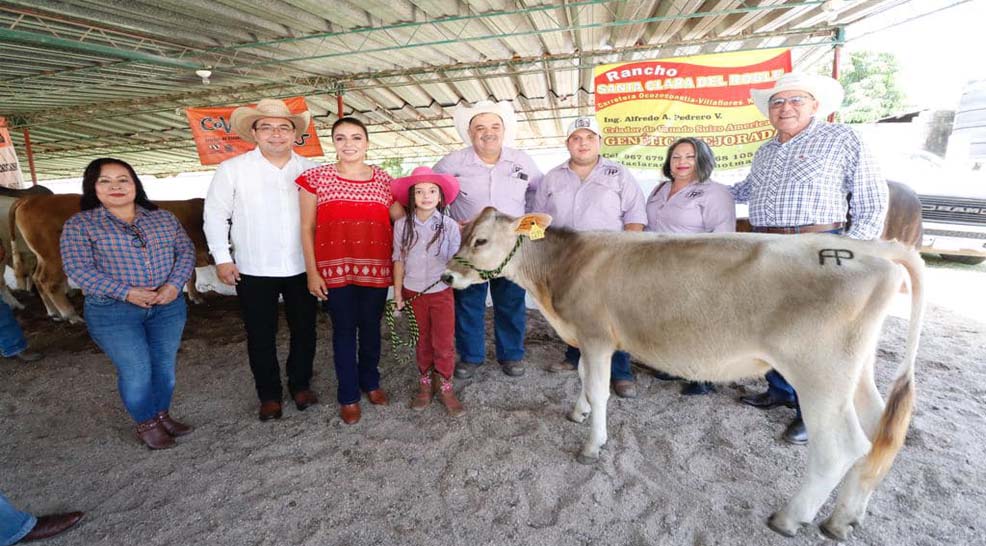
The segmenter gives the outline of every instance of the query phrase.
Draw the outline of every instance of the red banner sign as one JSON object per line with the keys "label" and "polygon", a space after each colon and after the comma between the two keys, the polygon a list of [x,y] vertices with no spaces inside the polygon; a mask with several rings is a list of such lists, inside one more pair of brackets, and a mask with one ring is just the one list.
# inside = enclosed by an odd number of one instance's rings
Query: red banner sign
{"label": "red banner sign", "polygon": [[[253,149],[255,144],[244,141],[231,131],[230,116],[235,107],[207,107],[205,108],[187,108],[186,112],[202,165],[214,165]],[[312,120],[302,137],[296,141],[294,151],[300,155],[307,157],[318,157],[324,155]],[[283,99],[290,111],[296,114],[308,110],[303,96]]]}

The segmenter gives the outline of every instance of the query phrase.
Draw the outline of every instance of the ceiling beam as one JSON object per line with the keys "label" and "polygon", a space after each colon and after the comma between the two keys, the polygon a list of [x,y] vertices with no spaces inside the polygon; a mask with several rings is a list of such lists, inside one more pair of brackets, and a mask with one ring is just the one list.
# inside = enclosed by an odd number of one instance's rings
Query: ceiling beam
{"label": "ceiling beam", "polygon": [[162,66],[190,69],[201,68],[200,64],[180,59],[176,59],[137,51],[120,49],[114,47],[60,38],[28,31],[0,28],[0,42],[10,42],[73,51],[79,51],[91,54],[123,60]]}
{"label": "ceiling beam", "polygon": [[[594,64],[610,62],[619,55],[660,51],[668,48],[736,42],[743,42],[737,50],[758,49],[749,45],[773,37],[820,38],[793,45],[804,48],[836,45],[836,28],[823,27],[810,29],[793,29],[718,39],[708,39],[592,51],[575,51],[566,55],[542,56],[423,67],[349,75],[344,78],[330,77],[299,77],[283,83],[277,83],[215,87],[199,93],[185,93],[153,98],[146,97],[136,100],[116,101],[87,105],[84,111],[77,107],[55,108],[36,113],[22,113],[10,116],[17,127],[42,125],[47,123],[86,119],[98,115],[102,117],[129,116],[137,109],[144,113],[171,111],[180,108],[252,102],[266,97],[281,98],[298,95],[335,94],[341,89],[355,90],[455,82],[474,79],[477,70],[493,75],[491,71],[498,68],[511,70],[510,74],[504,72],[498,76],[513,76],[539,73],[544,70],[544,63],[550,63],[555,71],[592,70]],[[572,65],[572,59],[581,59],[580,65]],[[516,71],[523,66],[530,67],[527,71]]]}

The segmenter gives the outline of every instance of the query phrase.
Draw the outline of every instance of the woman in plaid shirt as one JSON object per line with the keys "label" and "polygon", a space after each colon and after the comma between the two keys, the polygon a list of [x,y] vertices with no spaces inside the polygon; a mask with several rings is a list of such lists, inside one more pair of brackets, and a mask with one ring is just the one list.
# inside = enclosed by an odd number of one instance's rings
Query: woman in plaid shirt
{"label": "woman in plaid shirt", "polygon": [[91,337],[110,358],[117,370],[119,388],[124,405],[136,423],[136,434],[150,449],[164,449],[175,446],[174,437],[190,433],[192,428],[170,418],[169,411],[175,380],[175,362],[186,317],[186,306],[180,292],[194,269],[194,246],[178,221],[170,212],[161,210],[149,200],[138,177],[130,165],[117,159],[103,158],[91,162],[84,171],[81,211],[66,221],[60,243],[65,272],[85,293],[85,317]]}

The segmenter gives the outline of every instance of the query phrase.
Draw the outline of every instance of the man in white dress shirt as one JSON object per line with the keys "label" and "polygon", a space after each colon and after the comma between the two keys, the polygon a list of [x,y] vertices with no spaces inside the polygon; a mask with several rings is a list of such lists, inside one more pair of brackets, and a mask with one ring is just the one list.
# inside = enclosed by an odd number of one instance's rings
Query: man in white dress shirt
{"label": "man in white dress shirt", "polygon": [[205,199],[204,229],[220,280],[228,285],[235,285],[246,330],[249,361],[260,403],[259,420],[281,419],[283,394],[276,349],[279,297],[283,296],[290,335],[289,352],[286,365],[289,391],[298,409],[303,410],[318,402],[310,386],[316,341],[316,300],[308,291],[300,233],[299,200],[295,179],[304,171],[317,165],[293,152],[293,144],[302,137],[310,122],[310,112],[292,114],[283,101],[264,98],[255,108],[243,107],[235,109],[230,118],[231,128],[241,139],[258,144],[255,149],[220,163]]}

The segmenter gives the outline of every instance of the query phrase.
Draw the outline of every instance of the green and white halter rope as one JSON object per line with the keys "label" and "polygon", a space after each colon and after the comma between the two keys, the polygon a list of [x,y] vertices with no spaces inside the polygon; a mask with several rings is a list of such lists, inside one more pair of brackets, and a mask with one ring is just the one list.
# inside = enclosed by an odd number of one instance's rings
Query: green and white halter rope
{"label": "green and white halter rope", "polygon": [[[419,327],[411,304],[414,300],[427,292],[442,281],[438,280],[413,297],[405,300],[402,312],[407,317],[408,327],[408,335],[403,339],[397,331],[396,324],[396,300],[392,299],[387,301],[385,305],[384,316],[385,321],[390,331],[390,341],[392,349],[401,365],[406,365],[411,358],[404,349],[410,351],[417,345],[419,338]],[[484,281],[499,277],[507,264],[516,253],[523,241],[524,236],[518,236],[514,247],[499,266],[495,269],[489,270],[479,269],[467,260],[455,255],[452,260],[477,272]]]}

